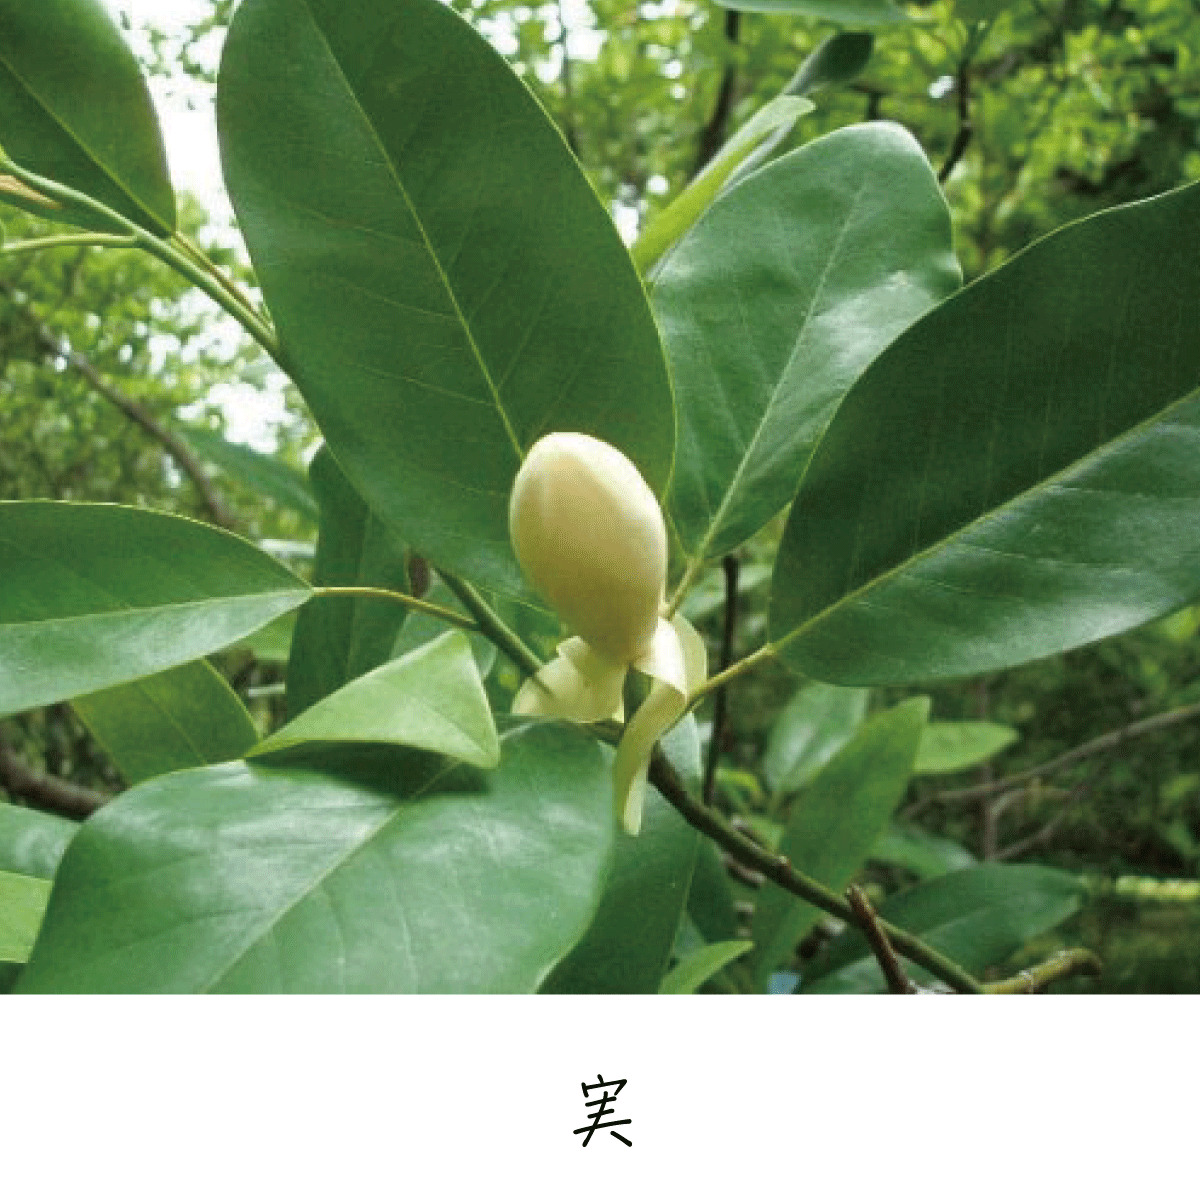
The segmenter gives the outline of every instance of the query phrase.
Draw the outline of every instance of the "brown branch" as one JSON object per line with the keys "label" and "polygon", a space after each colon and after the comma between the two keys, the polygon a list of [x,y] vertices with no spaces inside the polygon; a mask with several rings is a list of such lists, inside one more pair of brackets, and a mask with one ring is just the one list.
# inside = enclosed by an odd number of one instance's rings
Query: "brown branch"
{"label": "brown branch", "polygon": [[909,980],[890,943],[865,892],[856,885],[851,885],[845,893],[858,918],[860,926],[878,962],[888,986],[889,992],[893,994],[915,994],[915,989]]}
{"label": "brown branch", "polygon": [[34,771],[21,761],[4,741],[0,739],[0,786],[12,796],[20,797],[34,807],[74,818],[86,818],[107,802],[108,797],[96,791],[44,773]]}
{"label": "brown branch", "polygon": [[[717,768],[726,727],[728,704],[728,683],[717,689],[715,700],[710,741],[702,787],[702,799],[705,804],[711,806],[714,801]],[[725,555],[722,561],[725,581],[725,594],[724,617],[719,671],[725,672],[733,661],[733,646],[737,617],[739,564],[735,555]]]}
{"label": "brown branch", "polygon": [[[91,388],[161,445],[193,483],[213,523],[227,529],[237,529],[238,522],[225,504],[199,460],[184,440],[162,424],[141,404],[107,381],[87,357],[73,349],[65,348],[56,336],[28,308],[19,309],[28,322],[38,343],[48,354],[61,358],[88,382]],[[0,280],[0,291],[12,298],[12,288]]]}
{"label": "brown branch", "polygon": [[950,803],[980,799],[996,793],[1012,789],[1063,769],[1096,754],[1116,749],[1129,740],[1200,716],[1200,703],[1152,716],[1104,734],[1043,763],[1013,775],[970,787],[942,792],[930,799],[940,803]]}
{"label": "brown branch", "polygon": [[1073,948],[1060,951],[1038,966],[1021,971],[1016,976],[993,984],[985,985],[984,991],[990,994],[1029,994],[1040,991],[1053,982],[1077,975],[1099,976],[1102,972],[1102,962],[1092,951],[1082,948]]}
{"label": "brown branch", "polygon": [[[697,176],[720,149],[726,138],[729,119],[732,110],[736,81],[736,65],[730,58],[724,69],[713,110],[700,135],[695,161],[692,170],[692,177]],[[724,30],[727,41],[733,46],[737,45],[740,28],[741,13],[735,10],[726,10]]]}
{"label": "brown branch", "polygon": [[945,160],[937,175],[938,183],[944,183],[962,158],[970,142],[974,132],[970,114],[970,71],[969,62],[965,60],[959,64],[955,80],[955,87],[957,95],[958,127]]}

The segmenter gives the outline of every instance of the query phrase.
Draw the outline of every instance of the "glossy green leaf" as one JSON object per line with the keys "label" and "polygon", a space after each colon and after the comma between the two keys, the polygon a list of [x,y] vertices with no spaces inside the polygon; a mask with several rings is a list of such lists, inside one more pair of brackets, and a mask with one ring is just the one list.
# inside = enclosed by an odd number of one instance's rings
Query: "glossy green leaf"
{"label": "glossy green leaf", "polygon": [[763,773],[769,788],[775,795],[793,792],[805,785],[854,735],[865,717],[870,694],[868,689],[844,688],[818,683],[810,683],[799,689],[779,713],[771,729],[762,764]]}
{"label": "glossy green leaf", "polygon": [[522,456],[539,436],[554,429],[588,432],[622,448],[658,492],[669,478],[675,421],[665,362],[640,279],[606,211],[543,110],[497,52],[451,9],[433,0],[244,0],[231,25],[219,76],[218,113],[226,181],[295,378],[348,478],[370,506],[422,555],[502,593],[528,594],[507,540],[507,497]]}
{"label": "glossy green leaf", "polygon": [[148,677],[76,698],[71,706],[111,758],[129,785],[172,771],[229,761],[245,754],[259,738],[251,716],[220,673],[202,659]]}
{"label": "glossy green leaf", "polygon": [[456,630],[352,680],[337,691],[315,703],[255,747],[258,755],[310,741],[392,742],[443,754],[486,769],[498,765],[499,746],[490,708],[466,634]]}
{"label": "glossy green leaf", "polygon": [[795,15],[860,27],[903,22],[909,20],[906,14],[886,0],[719,0],[722,6],[742,11]]}
{"label": "glossy green leaf", "polygon": [[720,151],[671,203],[650,220],[631,249],[631,255],[636,266],[645,274],[661,257],[695,222],[716,197],[724,184],[749,155],[768,138],[785,135],[802,115],[812,110],[812,103],[798,96],[777,96],[762,107],[722,146]]}
{"label": "glossy green leaf", "polygon": [[4,569],[0,600],[0,715],[37,707],[149,675],[220,649],[305,601],[309,587],[270,557],[229,533],[185,518],[117,505],[13,501],[0,503],[0,556]]}
{"label": "glossy green leaf", "polygon": [[900,683],[999,670],[1116,633],[1180,607],[1200,591],[1200,343],[1191,325],[1200,300],[1200,185],[1157,198],[1105,212],[1052,234],[928,314],[875,360],[843,401],[811,460],[782,541],[772,588],[771,633],[785,660],[807,675],[842,684]]}
{"label": "glossy green leaf", "polygon": [[665,976],[659,989],[660,994],[694,994],[700,986],[731,962],[740,957],[753,946],[753,942],[746,940],[732,940],[704,946],[695,951],[677,965]]}
{"label": "glossy green leaf", "polygon": [[[605,891],[590,928],[572,952],[551,973],[540,990],[549,993],[622,994],[652,994],[658,991],[684,913],[700,836],[652,786],[648,789],[641,831],[635,838],[618,832]],[[694,787],[699,773],[699,745],[693,717],[687,717],[663,738],[663,748],[688,786]]]}
{"label": "glossy green leaf", "polygon": [[222,471],[284,507],[315,523],[318,518],[317,502],[304,475],[280,459],[258,451],[249,446],[230,441],[215,431],[197,428],[188,428],[181,431],[185,439],[199,455]]}
{"label": "glossy green leaf", "polygon": [[[976,975],[1005,959],[1030,940],[1062,922],[1081,906],[1085,889],[1079,878],[1066,872],[1033,865],[987,864],[945,875],[889,898],[877,909],[882,917],[922,939]],[[804,992],[881,992],[887,989],[876,962],[857,930],[848,930],[837,938],[812,964],[801,984]],[[906,962],[906,969],[915,982],[929,982],[930,976],[922,969]]]}
{"label": "glossy green leaf", "polygon": [[[288,661],[298,613],[294,611],[282,615],[234,644],[231,649],[245,650],[261,662],[284,663]],[[308,605],[297,611],[303,614]]]}
{"label": "glossy green leaf", "polygon": [[[845,888],[868,857],[872,847],[904,793],[930,705],[927,697],[916,697],[873,717],[825,766],[793,806],[779,850],[801,872],[839,893]],[[768,977],[820,916],[820,911],[767,880],[758,896],[752,928],[755,945],[754,972],[764,990]]]}
{"label": "glossy green leaf", "polygon": [[[316,597],[299,613],[287,670],[288,710],[293,717],[357,677],[387,661],[409,610],[391,600],[359,597]],[[317,586],[370,587],[407,593],[409,589],[407,552],[400,540],[369,511],[361,497],[353,489],[327,447],[320,447],[310,466],[310,479],[320,507],[320,523],[312,581]]]}
{"label": "glossy green leaf", "polygon": [[974,855],[958,842],[929,832],[918,826],[895,822],[881,832],[870,852],[869,860],[907,869],[922,879],[931,879],[947,873],[975,866],[977,861]]}
{"label": "glossy green leaf", "polygon": [[365,746],[362,770],[343,746],[327,770],[261,763],[225,765],[167,776],[128,791],[89,820],[64,857],[42,931],[18,990],[74,992],[530,992],[584,932],[599,899],[614,834],[607,765],[599,746],[587,732],[542,723],[506,737],[501,767],[481,779],[482,792],[441,792],[436,783],[418,799],[408,800],[400,780],[406,752]]}
{"label": "glossy green leaf", "polygon": [[987,721],[955,721],[951,722],[930,722],[925,729],[914,767],[914,774],[951,773],[964,770],[984,762],[1019,739],[1018,731],[1009,726]]}
{"label": "glossy green leaf", "polygon": [[43,918],[51,886],[47,880],[33,876],[20,875],[0,870],[0,963],[23,963],[27,960]]}
{"label": "glossy green leaf", "polygon": [[[391,657],[399,657],[441,636],[447,629],[446,622],[435,615],[414,611],[408,615],[391,649]],[[497,661],[497,647],[485,634],[468,632],[468,637],[480,676],[486,678]],[[421,598],[470,618],[470,614],[463,608],[460,601],[441,579],[435,576],[428,590]],[[498,609],[504,605],[494,597],[486,597]],[[525,612],[535,611],[522,607]]]}
{"label": "glossy green leaf", "polygon": [[913,137],[897,125],[877,121],[831,133],[767,165],[720,198],[671,253],[657,277],[653,300],[671,362],[679,407],[680,437],[669,507],[688,559],[702,562],[738,546],[792,500],[814,443],[846,391],[875,355],[930,307],[957,287],[961,276],[952,252],[949,213],[929,163]]}
{"label": "glossy green leaf", "polygon": [[733,893],[729,878],[715,844],[708,837],[701,837],[687,901],[687,913],[703,938],[710,942],[735,940],[739,928]]}
{"label": "glossy green leaf", "polygon": [[[0,146],[15,163],[99,200],[128,219],[161,235],[174,232],[176,212],[163,144],[152,102],[135,58],[99,0],[0,0]],[[92,227],[96,218],[63,209],[54,216]],[[42,216],[46,213],[39,205],[21,204]]]}
{"label": "glossy green leaf", "polygon": [[66,847],[80,827],[78,823],[46,813],[0,801],[0,871],[49,879],[53,878]]}

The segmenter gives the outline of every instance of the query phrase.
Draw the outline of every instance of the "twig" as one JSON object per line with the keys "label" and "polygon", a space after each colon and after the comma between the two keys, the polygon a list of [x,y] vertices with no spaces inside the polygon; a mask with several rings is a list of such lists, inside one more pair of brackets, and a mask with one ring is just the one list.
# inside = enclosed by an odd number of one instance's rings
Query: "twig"
{"label": "twig", "polygon": [[851,885],[845,893],[858,918],[858,922],[878,962],[891,994],[915,994],[915,989],[909,980],[890,943],[866,894],[858,885]]}
{"label": "twig", "polygon": [[1095,754],[1117,748],[1127,740],[1166,728],[1200,715],[1200,702],[1143,719],[1099,736],[1043,763],[1013,775],[970,787],[942,792],[931,798],[938,803],[951,803],[974,800],[1014,788],[1063,769]]}
{"label": "twig", "polygon": [[435,617],[457,628],[470,632],[478,632],[480,627],[474,622],[451,609],[426,601],[405,593],[386,589],[363,586],[322,586],[312,588],[313,597],[352,597],[389,600],[421,613]]}
{"label": "twig", "polygon": [[1076,975],[1088,975],[1097,976],[1102,973],[1102,962],[1095,953],[1083,948],[1061,950],[1039,965],[1022,971],[1012,978],[984,986],[984,991],[989,994],[1029,994],[1042,990],[1051,983]]}
{"label": "twig", "polygon": [[945,183],[951,173],[963,156],[970,142],[974,132],[970,114],[970,64],[965,56],[959,65],[955,80],[957,96],[958,127],[948,153],[937,175],[938,183]]}
{"label": "twig", "polygon": [[726,669],[709,678],[693,692],[688,705],[692,708],[707,695],[725,686],[729,681],[757,667],[774,657],[776,653],[776,644],[768,643],[751,654],[739,660]]}
{"label": "twig", "polygon": [[[86,380],[93,390],[109,402],[162,446],[192,482],[213,523],[229,530],[238,529],[238,523],[226,505],[199,460],[183,440],[163,425],[140,403],[106,380],[88,358],[74,349],[65,348],[49,329],[30,311],[17,305],[18,309],[27,320],[40,346],[50,354],[61,358],[74,370]],[[12,290],[7,283],[0,281],[0,292],[12,298]]]}
{"label": "twig", "polygon": [[[731,56],[725,65],[713,110],[700,135],[696,157],[692,170],[692,178],[698,175],[719,150],[725,140],[729,118],[733,105],[733,98],[736,82],[736,66]],[[731,9],[726,11],[724,28],[725,36],[731,47],[736,46],[739,38],[741,13]]]}
{"label": "twig", "polygon": [[86,818],[107,802],[108,796],[91,789],[32,769],[22,762],[4,741],[0,739],[0,784],[11,796],[19,796],[35,807],[74,818]]}
{"label": "twig", "polygon": [[541,668],[542,664],[538,658],[517,634],[504,622],[473,586],[448,571],[439,569],[439,574],[450,590],[454,593],[477,622],[478,630],[491,640],[525,675],[534,676]]}
{"label": "twig", "polygon": [[[705,804],[711,806],[714,800],[716,774],[726,727],[728,700],[728,686],[724,685],[717,690],[714,706],[711,734],[702,787],[702,797]],[[737,616],[739,562],[735,555],[725,555],[722,561],[725,580],[725,595],[724,618],[719,672],[725,672],[732,663],[733,645]]]}
{"label": "twig", "polygon": [[[795,871],[786,857],[765,850],[734,830],[714,809],[706,807],[692,798],[660,747],[655,747],[648,779],[688,822],[746,865],[758,871],[785,890],[861,929],[859,917],[848,902],[816,881]],[[881,920],[879,924],[897,951],[941,979],[959,992],[976,994],[983,992],[983,986],[967,972],[933,948],[907,932]]]}

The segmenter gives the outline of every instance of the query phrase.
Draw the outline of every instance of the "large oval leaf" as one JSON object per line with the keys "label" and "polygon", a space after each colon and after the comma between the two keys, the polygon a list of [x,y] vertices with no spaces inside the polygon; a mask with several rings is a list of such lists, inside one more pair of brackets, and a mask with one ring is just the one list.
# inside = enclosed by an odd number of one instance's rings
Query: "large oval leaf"
{"label": "large oval leaf", "polygon": [[[138,64],[99,0],[0,0],[0,144],[13,162],[99,200],[128,219],[161,235],[175,230],[175,202],[155,112]],[[43,206],[21,204],[36,213],[93,226],[96,218],[65,208],[49,215]],[[5,192],[6,198],[16,201],[14,192]]]}
{"label": "large oval leaf", "polygon": [[24,963],[27,959],[43,918],[50,890],[49,881],[38,877],[15,874],[0,869],[0,963]]}
{"label": "large oval leaf", "polygon": [[227,184],[293,373],[343,470],[370,506],[422,555],[503,592],[526,591],[507,540],[507,496],[523,454],[538,437],[551,430],[587,431],[623,449],[659,492],[669,478],[675,422],[665,364],[642,286],[611,221],[545,113],[496,52],[458,16],[436,0],[245,0],[230,29],[220,75],[218,111]]}
{"label": "large oval leaf", "polygon": [[130,786],[168,772],[228,761],[241,757],[258,741],[258,732],[249,713],[221,674],[205,661],[199,660],[135,681],[76,698],[71,705],[97,741],[103,746]]}
{"label": "large oval leaf", "polygon": [[274,560],[236,536],[182,517],[113,505],[14,500],[0,503],[0,561],[4,561],[0,603],[0,715],[45,705],[154,673],[221,648],[307,600],[309,587]]}
{"label": "large oval leaf", "polygon": [[485,777],[484,792],[403,797],[403,752],[391,751],[390,768],[373,747],[368,771],[342,752],[339,771],[236,764],[171,775],[127,792],[88,821],[62,862],[42,931],[19,987],[25,991],[166,992],[531,992],[587,928],[598,901],[613,837],[609,774],[598,744],[583,731],[544,724],[507,737],[501,768]]}
{"label": "large oval leaf", "polygon": [[673,370],[679,408],[680,436],[670,506],[687,557],[698,562],[724,554],[753,534],[793,498],[812,447],[840,399],[874,356],[930,307],[956,289],[962,279],[951,246],[950,214],[932,171],[917,142],[899,126],[880,121],[837,131],[792,152],[751,176],[716,202],[665,261],[652,296]]}
{"label": "large oval leaf", "polygon": [[78,823],[60,817],[8,803],[0,802],[0,870],[47,879],[53,878],[67,846],[80,827]]}
{"label": "large oval leaf", "polygon": [[775,570],[769,627],[785,659],[807,675],[843,684],[899,683],[997,670],[1114,634],[1177,608],[1200,592],[1200,341],[1192,329],[1200,300],[1200,184],[1155,199],[1108,211],[1055,233],[929,313],[876,359],[844,400],[814,454],[789,518]]}

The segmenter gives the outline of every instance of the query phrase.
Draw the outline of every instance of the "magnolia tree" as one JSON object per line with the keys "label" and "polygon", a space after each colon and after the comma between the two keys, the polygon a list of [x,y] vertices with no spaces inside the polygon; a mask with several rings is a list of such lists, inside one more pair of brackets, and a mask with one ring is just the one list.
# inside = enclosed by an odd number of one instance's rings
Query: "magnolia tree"
{"label": "magnolia tree", "polygon": [[[860,70],[869,38],[834,36],[627,250],[565,142],[523,83],[468,24],[436,0],[243,0],[227,36],[216,97],[225,181],[249,249],[262,304],[180,236],[156,118],[135,61],[97,0],[0,0],[0,197],[73,229],[42,242],[139,249],[172,266],[236,319],[298,386],[325,440],[310,467],[320,530],[310,581],[231,532],[153,510],[44,500],[0,503],[0,714],[70,701],[132,785],[81,824],[15,805],[0,805],[0,954],[18,991],[693,991],[715,976],[736,990],[984,990],[981,973],[1079,905],[1079,880],[1044,867],[960,864],[873,907],[851,882],[878,847],[930,737],[927,698],[865,715],[867,690],[995,671],[1118,633],[1178,608],[1200,594],[1200,337],[1200,189],[1189,187],[1067,226],[964,289],[945,199],[920,145],[896,124],[856,124],[772,158],[815,92]],[[765,768],[779,802],[753,838],[704,800],[719,741],[695,722],[732,681],[776,659],[808,680],[779,719]],[[740,660],[696,635],[697,585],[787,509],[771,572],[766,640]],[[294,619],[286,677],[288,720],[264,735],[205,656]],[[866,24],[903,18],[881,0],[749,4]],[[846,927],[796,977],[794,947],[828,913]],[[741,930],[726,864],[755,872],[753,922]],[[990,14],[974,4],[963,28],[982,37]]]}

